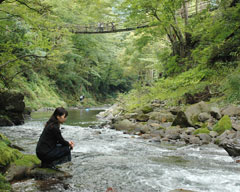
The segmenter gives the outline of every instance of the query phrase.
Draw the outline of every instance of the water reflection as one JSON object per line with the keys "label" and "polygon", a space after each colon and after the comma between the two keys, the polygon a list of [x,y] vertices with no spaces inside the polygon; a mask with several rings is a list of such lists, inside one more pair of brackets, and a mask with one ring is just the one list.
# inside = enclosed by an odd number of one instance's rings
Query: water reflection
{"label": "water reflection", "polygon": [[[68,109],[69,114],[66,123],[65,121],[65,125],[71,125],[75,126],[88,127],[92,125],[96,125],[99,122],[96,116],[96,115],[102,111],[104,111],[104,108],[87,108],[85,109]],[[52,115],[53,111],[48,111],[44,112],[33,112],[31,116],[33,121],[47,121],[50,117]]]}

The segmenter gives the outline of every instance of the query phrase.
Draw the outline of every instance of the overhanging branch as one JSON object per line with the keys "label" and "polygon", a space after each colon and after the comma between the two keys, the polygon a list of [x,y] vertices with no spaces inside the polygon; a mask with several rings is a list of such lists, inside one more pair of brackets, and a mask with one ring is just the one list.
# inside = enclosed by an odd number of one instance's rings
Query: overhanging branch
{"label": "overhanging branch", "polygon": [[6,62],[1,65],[0,64],[0,69],[4,67],[10,63],[14,62],[23,58],[28,57],[43,58],[47,58],[47,56],[43,56],[33,55],[24,55],[22,56],[21,56],[15,59],[11,60],[10,60]]}

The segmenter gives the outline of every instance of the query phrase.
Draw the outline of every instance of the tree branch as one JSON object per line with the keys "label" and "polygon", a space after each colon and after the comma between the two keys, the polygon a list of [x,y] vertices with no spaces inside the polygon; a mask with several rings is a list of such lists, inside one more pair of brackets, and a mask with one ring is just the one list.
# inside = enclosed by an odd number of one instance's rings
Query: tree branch
{"label": "tree branch", "polygon": [[36,9],[31,7],[26,3],[20,0],[16,0],[17,2],[25,6],[30,9],[39,13],[40,13],[40,11]]}
{"label": "tree branch", "polygon": [[15,59],[7,61],[7,62],[2,64],[1,66],[0,64],[0,69],[4,67],[10,63],[11,63],[23,58],[28,57],[43,58],[47,58],[47,56],[43,56],[31,55],[23,55],[25,56],[21,56]]}

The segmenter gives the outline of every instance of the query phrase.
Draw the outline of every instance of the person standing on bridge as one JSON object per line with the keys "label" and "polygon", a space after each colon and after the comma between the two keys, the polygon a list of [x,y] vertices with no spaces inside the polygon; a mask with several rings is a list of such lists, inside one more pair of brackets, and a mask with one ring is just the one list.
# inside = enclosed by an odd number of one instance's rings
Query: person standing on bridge
{"label": "person standing on bridge", "polygon": [[71,161],[71,152],[70,150],[74,148],[74,143],[71,141],[66,141],[62,136],[60,129],[60,124],[62,124],[66,121],[68,114],[68,112],[62,107],[57,107],[54,112],[50,118],[47,122],[37,144],[36,151],[37,156],[41,161],[41,167],[44,168],[51,168],[56,169],[55,165]]}
{"label": "person standing on bridge", "polygon": [[98,32],[103,32],[104,28],[104,24],[101,22],[99,23],[98,24]]}
{"label": "person standing on bridge", "polygon": [[111,22],[111,30],[113,31],[117,30],[116,29],[114,22]]}

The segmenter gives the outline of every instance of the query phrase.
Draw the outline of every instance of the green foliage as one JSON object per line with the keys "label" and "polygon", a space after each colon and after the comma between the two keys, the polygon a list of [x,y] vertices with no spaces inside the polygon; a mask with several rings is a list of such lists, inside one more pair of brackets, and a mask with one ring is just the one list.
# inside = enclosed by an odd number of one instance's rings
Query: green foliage
{"label": "green foliage", "polygon": [[232,128],[231,120],[228,115],[224,115],[217,123],[213,128],[213,131],[217,132],[220,136],[224,131],[229,130]]}
{"label": "green foliage", "polygon": [[[132,87],[137,88],[128,95],[133,98],[136,96],[141,99],[132,103],[129,108],[133,108],[141,106],[152,99],[157,98],[162,99],[171,98],[174,102],[186,92],[194,92],[203,87],[210,82],[204,80],[212,74],[217,75],[220,70],[228,74],[228,68],[235,68],[238,64],[240,47],[239,16],[240,5],[229,7],[229,2],[225,0],[211,10],[207,9],[184,20],[179,13],[180,8],[184,6],[184,1],[180,0],[172,1],[164,0],[160,1],[130,0],[117,1],[109,0],[78,1],[70,0],[47,0],[43,2],[39,0],[27,1],[14,1],[5,1],[1,2],[0,19],[0,89],[14,89],[22,91],[26,97],[26,104],[35,109],[45,106],[77,105],[80,94],[85,96],[88,103],[94,104],[105,99],[116,97],[118,93],[128,92]],[[118,34],[98,35],[81,35],[72,33],[72,29],[77,29],[94,26],[103,21],[120,23],[116,27],[133,27],[148,24],[154,27],[140,29],[135,32],[130,32]],[[236,101],[239,96],[235,88],[237,87],[236,81],[230,80],[229,89],[233,90],[225,92],[230,95],[229,100]],[[211,70],[204,68],[204,66],[211,67]],[[195,5],[195,1],[188,4]],[[158,79],[163,76],[167,79]]]}
{"label": "green foliage", "polygon": [[240,75],[238,74],[233,74],[235,75],[231,75],[229,78],[228,82],[230,93],[228,97],[229,101],[232,102],[236,101],[240,101]]}
{"label": "green foliage", "polygon": [[197,19],[198,23],[192,23],[193,29],[194,30],[193,35],[193,39],[199,42],[197,47],[192,51],[192,55],[196,63],[205,64],[212,67],[217,68],[220,66],[236,67],[236,64],[232,61],[236,60],[240,52],[239,46],[240,40],[239,42],[240,33],[239,28],[240,24],[239,19],[240,14],[239,9],[240,11],[240,4],[234,7],[224,7],[224,9],[218,9],[210,14],[209,13],[203,18]]}
{"label": "green foliage", "polygon": [[168,56],[168,57],[165,61],[165,65],[164,67],[166,71],[165,70],[166,75],[170,75],[178,73],[181,71],[182,71],[182,69],[179,65],[178,60],[178,56]]}
{"label": "green foliage", "polygon": [[10,192],[11,191],[11,187],[10,183],[7,182],[4,176],[0,173],[0,191],[3,192]]}
{"label": "green foliage", "polygon": [[155,99],[164,100],[168,100],[170,105],[176,105],[179,99],[186,93],[191,93],[198,92],[204,89],[209,83],[208,81],[203,81],[203,79],[207,79],[211,75],[211,71],[207,69],[202,69],[199,67],[190,70],[173,77],[163,78],[160,79],[150,87],[143,87],[138,90],[136,89],[129,92],[131,93],[124,95],[122,101],[125,101],[126,103],[125,109],[131,111],[137,108],[140,108],[146,105]]}
{"label": "green foliage", "polygon": [[206,128],[200,128],[196,130],[195,130],[193,134],[195,135],[203,133],[209,134],[211,132]]}

